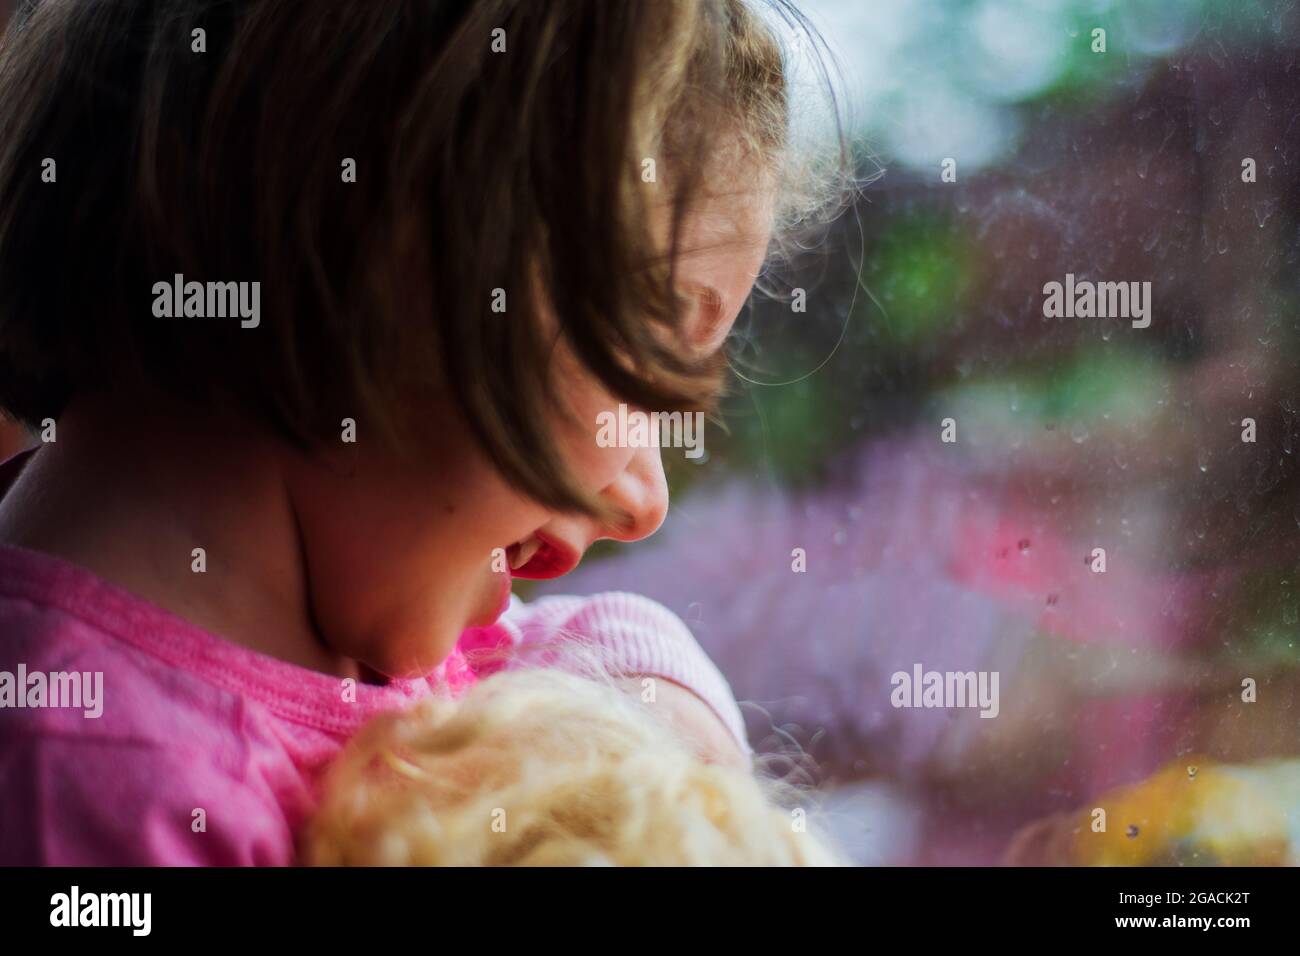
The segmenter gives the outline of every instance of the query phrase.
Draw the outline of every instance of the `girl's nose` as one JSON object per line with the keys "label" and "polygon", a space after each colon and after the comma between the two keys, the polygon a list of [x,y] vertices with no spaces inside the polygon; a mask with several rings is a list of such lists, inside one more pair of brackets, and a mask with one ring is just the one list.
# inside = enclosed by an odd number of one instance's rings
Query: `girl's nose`
{"label": "girl's nose", "polygon": [[624,542],[638,541],[654,533],[663,524],[668,508],[668,491],[659,448],[637,448],[625,471],[600,493],[602,498],[626,517],[624,522],[604,525],[600,536]]}

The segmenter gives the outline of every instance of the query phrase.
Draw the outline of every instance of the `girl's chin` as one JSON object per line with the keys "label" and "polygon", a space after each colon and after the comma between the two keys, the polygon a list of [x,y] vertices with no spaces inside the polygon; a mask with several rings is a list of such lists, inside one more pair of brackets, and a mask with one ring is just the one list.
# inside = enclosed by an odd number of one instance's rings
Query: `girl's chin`
{"label": "girl's chin", "polygon": [[491,622],[495,623],[510,607],[512,593],[510,581],[507,578]]}
{"label": "girl's chin", "polygon": [[509,573],[494,573],[495,580],[480,604],[481,609],[468,624],[469,627],[487,627],[496,623],[509,607],[512,593],[512,579]]}

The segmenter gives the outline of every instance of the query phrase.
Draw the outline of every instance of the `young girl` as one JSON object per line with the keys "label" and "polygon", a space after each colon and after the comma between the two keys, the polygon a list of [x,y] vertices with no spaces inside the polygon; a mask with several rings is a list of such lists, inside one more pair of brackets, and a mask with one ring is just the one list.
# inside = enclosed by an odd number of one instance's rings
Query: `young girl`
{"label": "young girl", "polygon": [[11,25],[0,54],[0,405],[43,439],[0,475],[0,864],[289,864],[324,767],[366,720],[433,694],[452,698],[506,656],[568,636],[588,644],[638,691],[652,678],[656,705],[708,760],[746,765],[750,751],[730,688],[679,620],[653,602],[623,593],[522,604],[510,596],[511,580],[562,576],[602,537],[634,542],[658,528],[668,502],[657,448],[602,448],[594,439],[597,415],[622,403],[662,411],[708,408],[720,385],[720,346],[759,273],[774,233],[806,207],[807,189],[793,189],[782,54],[772,29],[739,0],[485,0],[481,2],[109,0],[42,4]]}

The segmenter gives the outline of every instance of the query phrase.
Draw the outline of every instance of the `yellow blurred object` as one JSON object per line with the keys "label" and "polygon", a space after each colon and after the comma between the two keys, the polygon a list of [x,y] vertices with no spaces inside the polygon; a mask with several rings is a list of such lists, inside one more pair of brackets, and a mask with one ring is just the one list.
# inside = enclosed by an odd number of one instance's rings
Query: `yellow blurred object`
{"label": "yellow blurred object", "polygon": [[1297,865],[1300,861],[1300,759],[1278,759],[1243,765],[1218,764],[1204,759],[1188,758],[1169,765],[1144,781],[1105,793],[1084,809],[1039,820],[1017,834],[1008,853],[1008,863],[1020,865],[1158,866],[1163,865]]}

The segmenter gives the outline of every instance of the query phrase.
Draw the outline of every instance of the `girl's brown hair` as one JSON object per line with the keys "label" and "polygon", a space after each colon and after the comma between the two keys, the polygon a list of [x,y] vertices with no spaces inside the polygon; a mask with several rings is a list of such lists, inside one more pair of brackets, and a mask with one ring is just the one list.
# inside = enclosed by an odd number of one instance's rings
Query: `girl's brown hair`
{"label": "girl's brown hair", "polygon": [[[720,387],[719,363],[674,346],[680,309],[673,271],[682,220],[722,173],[719,154],[776,171],[785,147],[788,96],[781,46],[771,25],[739,0],[317,0],[86,0],[32,5],[12,23],[0,49],[0,406],[30,424],[57,417],[74,395],[140,382],[173,401],[233,403],[308,450],[338,437],[341,418],[352,417],[395,449],[418,447],[423,395],[448,394],[459,405],[492,460],[516,487],[551,508],[593,510],[595,504],[570,478],[547,431],[553,320],[578,357],[613,394],[643,407],[668,410],[706,407]],[[260,281],[263,320],[255,330],[230,321],[157,319],[151,314],[152,286],[177,274],[199,281]],[[651,225],[656,208],[670,211],[667,249]],[[643,181],[643,159],[655,159],[657,183]],[[355,182],[344,182],[343,161],[355,161]],[[41,173],[55,159],[53,183]]]}

